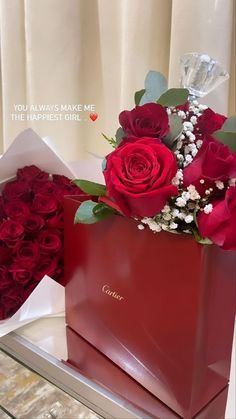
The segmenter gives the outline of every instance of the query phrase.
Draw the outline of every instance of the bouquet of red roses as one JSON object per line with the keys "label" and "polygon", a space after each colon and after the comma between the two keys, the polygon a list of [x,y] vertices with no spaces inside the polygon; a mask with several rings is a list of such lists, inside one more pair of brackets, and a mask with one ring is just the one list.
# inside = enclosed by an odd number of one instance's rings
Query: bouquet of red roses
{"label": "bouquet of red roses", "polygon": [[[160,77],[160,73],[150,72],[147,76],[145,83],[146,88],[135,94],[136,107],[132,111],[125,110],[119,114],[120,127],[115,138],[105,137],[115,149],[103,161],[103,170],[106,186],[80,180],[75,181],[85,192],[99,196],[99,203],[89,200],[81,204],[76,214],[75,222],[91,223],[115,213],[134,218],[137,222],[137,227],[141,230],[148,226],[153,232],[167,231],[173,233],[182,233],[191,234],[201,243],[214,243],[225,249],[236,250],[236,164],[235,143],[236,121],[235,117],[226,118],[204,105],[199,104],[197,100],[188,100],[189,93],[188,89],[169,89],[160,96],[155,98],[155,80]],[[152,83],[154,87],[152,91],[150,87]]]}
{"label": "bouquet of red roses", "polygon": [[80,192],[79,188],[70,181],[66,176],[47,173],[34,165],[19,168],[15,179],[8,182],[4,185],[0,195],[0,320],[12,316],[21,306],[44,276],[47,275],[63,285],[63,211],[62,202],[64,195],[74,195]]}

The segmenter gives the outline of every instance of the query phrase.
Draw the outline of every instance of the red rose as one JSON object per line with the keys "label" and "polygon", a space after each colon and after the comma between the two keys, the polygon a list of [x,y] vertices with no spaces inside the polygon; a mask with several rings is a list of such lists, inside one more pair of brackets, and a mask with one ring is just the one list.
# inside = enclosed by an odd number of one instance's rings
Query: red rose
{"label": "red rose", "polygon": [[21,180],[31,183],[31,182],[36,180],[41,181],[45,181],[47,180],[49,176],[48,173],[45,172],[40,169],[34,165],[30,165],[32,166],[26,166],[23,168],[17,170],[17,177],[20,181]]}
{"label": "red rose", "polygon": [[56,190],[56,186],[53,182],[48,180],[49,181],[44,182],[38,181],[33,183],[32,188],[32,189],[35,194],[39,193],[49,195],[54,194],[55,190]]}
{"label": "red rose", "polygon": [[119,117],[119,121],[126,135],[126,136],[131,135],[138,137],[151,137],[162,138],[169,132],[168,117],[167,113],[164,107],[158,104],[152,103],[148,103],[142,106],[138,106],[130,111],[126,110],[120,113]]}
{"label": "red rose", "polygon": [[32,278],[32,271],[28,269],[22,267],[17,264],[19,263],[14,263],[16,264],[12,264],[9,268],[9,270],[12,274],[13,280],[18,283],[22,285],[22,286],[26,286]]}
{"label": "red rose", "polygon": [[32,269],[37,263],[39,259],[40,255],[40,251],[38,243],[24,240],[17,243],[15,248],[14,249],[14,260],[18,265],[19,267],[27,269]]}
{"label": "red rose", "polygon": [[28,205],[24,202],[18,199],[14,199],[6,203],[4,207],[6,215],[11,219],[19,222],[23,222],[27,217],[29,214],[29,209]]}
{"label": "red rose", "polygon": [[62,246],[61,238],[60,237],[60,233],[56,230],[46,230],[48,231],[43,231],[39,233],[38,239],[38,243],[40,248],[41,253],[49,255],[54,254],[61,250]]}
{"label": "red rose", "polygon": [[125,215],[141,217],[148,216],[153,216],[159,212],[164,206],[170,197],[178,194],[178,189],[171,182],[177,171],[177,164],[174,154],[166,147],[162,144],[157,143],[154,139],[147,138],[139,139],[137,138],[135,142],[126,142],[112,152],[107,157],[107,165],[104,174],[109,196],[113,198]]}
{"label": "red rose", "polygon": [[24,227],[19,223],[15,221],[11,220],[5,220],[0,226],[0,239],[10,247],[14,247],[17,241],[21,239],[23,239],[22,238],[24,234]]}
{"label": "red rose", "polygon": [[[4,264],[9,258],[11,255],[11,250],[10,248],[0,244],[0,265]],[[1,274],[0,277],[1,279]]]}
{"label": "red rose", "polygon": [[3,290],[7,289],[7,288],[11,287],[11,284],[12,280],[10,276],[9,271],[4,265],[0,265],[0,297],[2,294]]}
{"label": "red rose", "polygon": [[[215,187],[215,181],[220,181],[225,182],[232,178],[236,178],[236,154],[230,151],[229,148],[218,141],[209,136],[204,141],[198,153],[191,164],[186,167],[183,172],[184,176],[183,180],[185,187],[191,184],[195,186],[198,191],[201,195],[205,195],[205,190],[211,187]],[[199,183],[202,179],[205,183]]]}
{"label": "red rose", "polygon": [[39,263],[36,267],[34,271],[34,276],[35,280],[39,282],[46,274],[54,279],[57,279],[58,273],[58,269],[60,272],[60,268],[58,268],[58,257],[54,257],[52,258],[48,256],[45,256],[45,257],[41,259]]}
{"label": "red rose", "polygon": [[47,224],[50,228],[54,229],[58,229],[62,230],[64,227],[64,216],[63,211],[62,211],[57,214],[51,217],[47,220]]}
{"label": "red rose", "polygon": [[220,114],[215,113],[214,111],[209,108],[208,107],[198,119],[197,127],[199,128],[201,133],[209,135],[218,130],[221,128],[227,118],[224,116]]}
{"label": "red rose", "polygon": [[214,243],[227,250],[236,250],[236,186],[231,186],[226,192],[224,199],[212,202],[213,206],[213,211],[209,214],[205,214],[204,211],[201,211],[198,216],[198,223],[199,231],[202,237],[206,237]]}
{"label": "red rose", "polygon": [[23,224],[26,232],[32,234],[34,234],[41,230],[45,223],[43,218],[40,215],[36,214],[29,214],[27,218],[24,222]]}
{"label": "red rose", "polygon": [[70,185],[72,180],[67,177],[63,175],[61,175],[53,174],[52,177],[53,181],[55,184],[59,184],[62,188],[63,185]]}
{"label": "red rose", "polygon": [[52,195],[37,193],[34,198],[32,206],[32,212],[34,212],[37,214],[47,215],[56,212],[56,211],[58,207],[58,202],[56,198]]}
{"label": "red rose", "polygon": [[11,181],[6,184],[2,192],[2,196],[3,196],[5,200],[19,199],[28,200],[29,198],[29,186],[27,182],[26,181],[22,181],[14,180],[16,181]]}

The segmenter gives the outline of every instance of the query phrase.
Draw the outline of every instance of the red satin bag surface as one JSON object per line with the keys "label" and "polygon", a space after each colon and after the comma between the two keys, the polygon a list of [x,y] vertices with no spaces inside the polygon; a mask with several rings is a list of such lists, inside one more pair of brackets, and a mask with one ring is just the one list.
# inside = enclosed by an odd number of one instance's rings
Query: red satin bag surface
{"label": "red satin bag surface", "polygon": [[235,310],[235,252],[224,251],[216,246],[202,246],[186,235],[177,235],[163,232],[156,234],[147,229],[140,231],[135,221],[118,216],[113,216],[99,223],[91,225],[73,225],[75,212],[80,204],[74,197],[65,200],[65,249],[66,291],[66,314],[67,324],[75,331],[103,353],[150,392],[180,416],[186,419],[193,418],[219,393],[227,386],[229,377]]}

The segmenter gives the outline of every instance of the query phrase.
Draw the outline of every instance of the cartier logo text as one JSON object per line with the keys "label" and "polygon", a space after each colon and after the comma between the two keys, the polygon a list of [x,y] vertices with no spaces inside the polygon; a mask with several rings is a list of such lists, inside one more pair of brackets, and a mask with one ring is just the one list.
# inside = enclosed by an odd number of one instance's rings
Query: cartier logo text
{"label": "cartier logo text", "polygon": [[124,300],[124,296],[123,298],[122,296],[118,294],[118,292],[111,290],[109,285],[105,284],[102,288],[102,292],[120,301]]}

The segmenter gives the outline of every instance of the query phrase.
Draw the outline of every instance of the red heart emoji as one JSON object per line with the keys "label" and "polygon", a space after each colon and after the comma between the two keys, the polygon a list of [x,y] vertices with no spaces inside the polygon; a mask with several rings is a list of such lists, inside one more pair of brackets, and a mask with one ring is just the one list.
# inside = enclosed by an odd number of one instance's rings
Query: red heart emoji
{"label": "red heart emoji", "polygon": [[90,115],[89,115],[91,120],[94,121],[98,118],[98,114],[96,113],[90,113]]}

